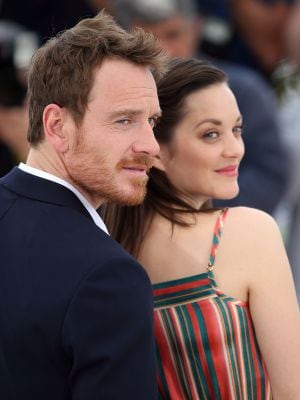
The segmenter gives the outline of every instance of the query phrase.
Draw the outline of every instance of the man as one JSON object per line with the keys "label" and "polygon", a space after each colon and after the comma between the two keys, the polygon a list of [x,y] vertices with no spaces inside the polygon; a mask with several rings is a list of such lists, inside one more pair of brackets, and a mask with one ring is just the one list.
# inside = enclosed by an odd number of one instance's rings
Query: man
{"label": "man", "polygon": [[116,25],[110,16],[101,13],[94,18],[83,20],[75,26],[48,42],[34,54],[29,73],[29,125],[28,138],[31,146],[26,165],[22,164],[0,180],[0,398],[4,400],[65,400],[156,399],[155,360],[152,326],[152,295],[149,280],[143,268],[109,237],[96,210],[105,200],[119,201],[125,204],[136,204],[144,199],[148,171],[159,148],[154,138],[152,129],[160,113],[154,76],[163,73],[164,57],[152,37],[142,32],[128,33]]}
{"label": "man", "polygon": [[[275,99],[271,90],[261,77],[252,71],[234,64],[213,60],[216,64],[226,72],[229,78],[229,84],[237,99],[244,123],[244,138],[246,153],[240,167],[239,177],[240,193],[235,199],[224,202],[214,202],[219,206],[229,205],[234,206],[243,205],[257,208],[273,214],[283,195],[286,186],[288,171],[288,163],[280,139],[279,126],[276,115],[277,111],[275,104]],[[172,57],[192,57],[196,55],[199,44],[200,26],[195,9],[195,3],[191,0],[154,0],[150,2],[146,0],[118,0],[115,4],[116,16],[124,27],[138,26],[152,32],[159,40]]]}

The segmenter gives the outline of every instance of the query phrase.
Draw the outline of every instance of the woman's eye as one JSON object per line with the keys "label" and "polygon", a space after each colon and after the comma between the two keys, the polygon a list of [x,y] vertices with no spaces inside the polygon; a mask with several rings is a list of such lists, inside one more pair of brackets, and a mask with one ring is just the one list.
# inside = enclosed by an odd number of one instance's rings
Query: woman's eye
{"label": "woman's eye", "polygon": [[208,132],[203,136],[204,138],[213,139],[217,139],[219,137],[219,133],[214,131],[210,132]]}
{"label": "woman's eye", "polygon": [[148,118],[148,121],[151,127],[153,128],[157,125],[158,119],[157,117],[150,117],[152,118]]}
{"label": "woman's eye", "polygon": [[236,126],[238,127],[234,127],[233,130],[234,133],[241,135],[243,134],[243,126]]}

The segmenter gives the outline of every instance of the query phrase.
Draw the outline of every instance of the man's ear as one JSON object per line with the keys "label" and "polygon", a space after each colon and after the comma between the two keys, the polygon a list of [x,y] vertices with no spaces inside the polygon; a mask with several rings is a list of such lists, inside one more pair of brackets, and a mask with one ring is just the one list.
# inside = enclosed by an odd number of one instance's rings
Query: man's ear
{"label": "man's ear", "polygon": [[65,109],[61,107],[56,104],[51,103],[46,106],[43,113],[43,122],[45,138],[53,147],[58,153],[64,153],[68,151],[69,147],[69,139],[64,128],[65,118]]}
{"label": "man's ear", "polygon": [[154,167],[161,171],[164,171],[165,173],[165,167],[162,161],[161,156],[161,151],[159,154],[155,156],[153,166]]}

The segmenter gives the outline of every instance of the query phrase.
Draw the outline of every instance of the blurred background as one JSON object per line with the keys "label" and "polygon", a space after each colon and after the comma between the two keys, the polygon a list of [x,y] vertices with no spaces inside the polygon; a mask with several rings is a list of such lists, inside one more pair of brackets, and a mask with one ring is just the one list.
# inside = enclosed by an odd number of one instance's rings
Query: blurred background
{"label": "blurred background", "polygon": [[114,16],[123,27],[130,29],[138,26],[151,32],[158,38],[171,57],[197,57],[209,59],[227,72],[230,85],[237,98],[244,120],[244,137],[246,153],[240,169],[240,195],[230,202],[215,202],[216,205],[243,205],[258,208],[274,216],[280,226],[292,267],[298,295],[300,300],[300,218],[300,1],[295,0],[56,0],[0,0],[0,177],[21,161],[25,161],[28,150],[26,136],[28,123],[26,93],[28,68],[33,52],[53,35],[76,24],[80,19],[94,15],[104,8]]}

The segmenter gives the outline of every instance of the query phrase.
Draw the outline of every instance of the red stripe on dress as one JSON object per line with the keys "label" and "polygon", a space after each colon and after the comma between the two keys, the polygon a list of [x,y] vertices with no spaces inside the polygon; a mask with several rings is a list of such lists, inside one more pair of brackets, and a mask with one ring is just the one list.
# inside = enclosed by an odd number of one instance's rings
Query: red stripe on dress
{"label": "red stripe on dress", "polygon": [[[226,331],[222,323],[223,318],[222,315],[220,317],[219,311],[212,302],[207,302],[209,305],[209,307],[203,307],[201,309],[205,323],[207,329],[208,335],[209,346],[217,380],[219,388],[221,398],[228,399],[235,398],[232,395],[232,391],[230,385],[231,377],[228,373],[228,365],[229,367],[228,356],[226,349],[225,338],[220,336],[219,334]],[[213,335],[216,331],[217,335]]]}
{"label": "red stripe on dress", "polygon": [[[209,390],[210,398],[213,398],[214,394],[213,382],[212,381],[211,376],[207,362],[206,355],[205,347],[203,341],[202,342],[201,332],[199,328],[199,322],[195,311],[192,304],[187,304],[186,307],[189,313],[191,320],[195,337],[195,340],[198,352],[199,358],[199,360],[203,369],[205,375],[205,379]],[[201,383],[201,380],[199,376],[199,383]]]}
{"label": "red stripe on dress", "polygon": [[[161,317],[158,311],[154,311],[154,324],[156,341],[159,349],[159,352],[163,361],[163,370],[164,372],[168,390],[172,399],[172,395],[174,398],[183,399],[184,395],[181,389],[180,380],[178,375],[178,371],[171,356],[174,353],[170,346],[170,339],[165,328]],[[162,391],[164,392],[163,386],[161,386]]]}
{"label": "red stripe on dress", "polygon": [[237,362],[237,366],[236,370],[238,382],[238,387],[235,388],[238,393],[238,395],[241,399],[243,395],[242,393],[246,386],[246,374],[244,362],[243,357],[243,349],[242,336],[241,332],[240,327],[241,322],[240,322],[236,307],[233,302],[228,302],[227,304],[231,314],[233,323],[233,328],[235,339],[235,346]]}
{"label": "red stripe on dress", "polygon": [[199,286],[201,286],[210,285],[210,281],[205,272],[206,277],[195,281],[193,282],[189,282],[176,285],[170,287],[158,288],[153,290],[153,293],[155,297],[160,295],[169,294],[195,288],[199,288]]}
{"label": "red stripe on dress", "polygon": [[[176,338],[180,339],[177,343],[180,349],[180,354],[182,355],[182,359],[181,359],[183,366],[183,371],[186,373],[183,373],[189,384],[190,385],[188,385],[191,391],[193,396],[192,398],[195,398],[196,394],[196,393],[194,389],[193,377],[191,376],[190,371],[188,359],[189,359],[185,350],[185,342],[182,331],[181,331],[180,327],[180,323],[178,320],[177,314],[174,308],[170,308],[169,313],[169,314],[171,318]],[[173,398],[172,395],[171,398]]]}
{"label": "red stripe on dress", "polygon": [[[250,343],[252,356],[253,358],[253,365],[255,376],[258,377],[261,375],[259,365],[259,356],[257,353],[257,348],[255,339],[254,335],[253,326],[251,322],[251,318],[250,311],[246,308],[247,314],[247,322],[249,333]],[[257,379],[256,382],[257,389],[256,392],[257,396],[257,400],[261,400],[263,399],[262,394],[262,384],[261,379]]]}

